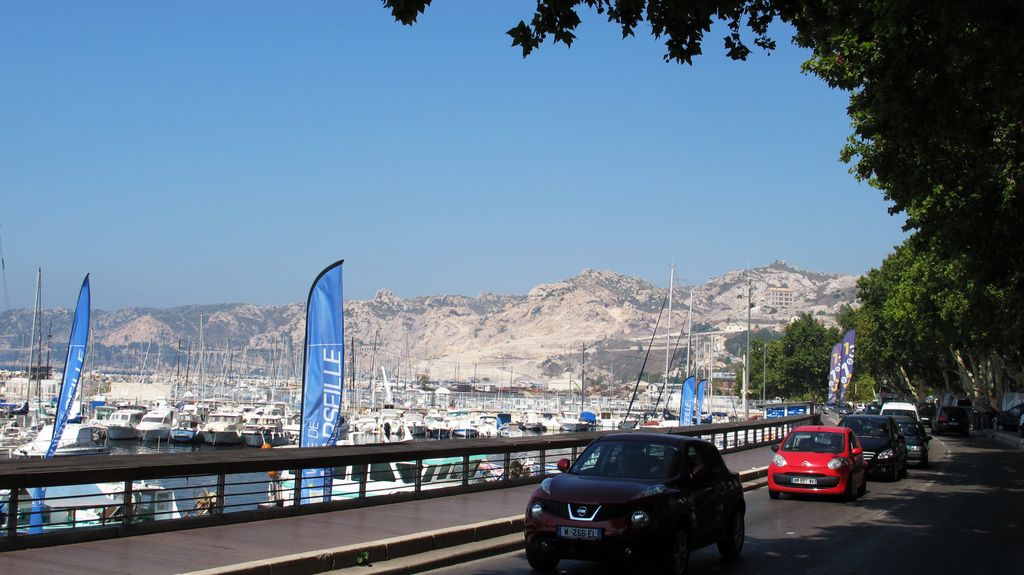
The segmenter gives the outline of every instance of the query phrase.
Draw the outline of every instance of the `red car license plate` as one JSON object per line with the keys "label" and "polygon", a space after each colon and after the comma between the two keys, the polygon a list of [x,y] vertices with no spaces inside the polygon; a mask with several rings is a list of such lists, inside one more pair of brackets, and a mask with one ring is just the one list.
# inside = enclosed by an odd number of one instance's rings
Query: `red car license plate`
{"label": "red car license plate", "polygon": [[792,483],[796,484],[815,485],[817,484],[817,479],[812,477],[807,478],[803,477],[792,477]]}
{"label": "red car license plate", "polygon": [[568,526],[558,526],[557,532],[558,537],[570,539],[585,540],[600,540],[603,535],[603,529],[595,528],[588,528]]}

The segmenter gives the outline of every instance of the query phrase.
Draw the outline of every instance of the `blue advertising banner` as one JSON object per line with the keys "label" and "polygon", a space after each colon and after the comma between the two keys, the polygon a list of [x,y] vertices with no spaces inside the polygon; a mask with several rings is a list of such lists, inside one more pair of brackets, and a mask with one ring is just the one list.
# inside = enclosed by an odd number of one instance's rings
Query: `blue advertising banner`
{"label": "blue advertising banner", "polygon": [[695,418],[696,423],[701,424],[701,414],[703,413],[703,409],[706,385],[707,385],[707,380],[701,380],[696,387],[696,395]]}
{"label": "blue advertising banner", "polygon": [[87,274],[82,284],[73,320],[63,378],[57,403],[53,427],[53,435],[48,449],[44,458],[49,458],[53,456],[59,444],[61,437],[72,412],[87,348],[89,332],[90,312],[90,292],[89,275]]}
{"label": "blue advertising banner", "polygon": [[679,414],[681,426],[687,426],[692,425],[695,389],[695,376],[690,376],[684,382],[682,388],[680,410]]}
{"label": "blue advertising banner", "polygon": [[855,330],[849,330],[844,336],[842,343],[841,372],[840,376],[839,399],[840,403],[844,402],[847,390],[853,378],[854,368],[855,344]]}
{"label": "blue advertising banner", "polygon": [[[56,408],[51,441],[44,458],[52,458],[56,451],[70,415],[75,398],[87,347],[90,315],[90,297],[89,276],[87,273],[81,288],[73,320],[63,378]],[[45,488],[30,488],[29,493],[32,500],[29,521],[29,534],[43,534],[43,523]]]}
{"label": "blue advertising banner", "polygon": [[786,416],[786,407],[766,407],[764,411],[765,411],[765,418],[769,419],[774,418],[781,418]]}
{"label": "blue advertising banner", "polygon": [[838,402],[839,388],[839,375],[841,356],[841,343],[836,343],[833,348],[830,360],[830,366],[828,376],[828,392],[826,402],[828,404],[834,404]]}
{"label": "blue advertising banner", "polygon": [[800,405],[796,406],[787,406],[785,411],[787,416],[804,415],[808,414],[808,406],[804,405]]}
{"label": "blue advertising banner", "polygon": [[[318,276],[312,285],[307,303],[306,332],[304,359],[302,407],[302,422],[299,447],[317,447],[333,445],[336,441],[341,417],[344,358],[344,334],[342,268],[343,259],[324,269]],[[324,502],[330,500],[330,478],[328,469],[302,469],[302,502],[308,503],[313,496],[313,490],[322,490]]]}

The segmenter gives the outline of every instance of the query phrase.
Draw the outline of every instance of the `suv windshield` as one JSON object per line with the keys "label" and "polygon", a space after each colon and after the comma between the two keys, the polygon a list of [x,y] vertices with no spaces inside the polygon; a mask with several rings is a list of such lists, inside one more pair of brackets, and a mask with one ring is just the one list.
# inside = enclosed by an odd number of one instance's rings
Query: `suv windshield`
{"label": "suv windshield", "polygon": [[940,414],[955,418],[965,418],[965,420],[967,416],[965,408],[960,407],[951,407],[947,406],[940,409]]}
{"label": "suv windshield", "polygon": [[597,441],[590,446],[572,467],[571,472],[579,475],[609,477],[626,477],[652,479],[667,479],[678,472],[680,458],[679,449],[675,446],[662,443],[638,441],[609,441]]}

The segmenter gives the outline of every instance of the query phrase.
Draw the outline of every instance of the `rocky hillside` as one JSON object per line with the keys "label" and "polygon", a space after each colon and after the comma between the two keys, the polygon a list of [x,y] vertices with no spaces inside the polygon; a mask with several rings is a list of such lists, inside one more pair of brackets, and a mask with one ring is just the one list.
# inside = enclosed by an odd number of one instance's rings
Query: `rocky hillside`
{"label": "rocky hillside", "polygon": [[[431,296],[404,299],[383,288],[372,300],[346,302],[346,337],[356,341],[356,361],[360,372],[384,364],[392,375],[428,374],[434,378],[487,377],[498,381],[555,378],[578,371],[584,344],[588,347],[587,370],[618,378],[634,376],[669,290],[610,271],[587,270],[574,277],[533,288],[527,295]],[[199,349],[199,322],[202,315],[206,369],[249,375],[296,373],[301,361],[304,319],[303,304],[264,307],[242,304],[188,306],[169,309],[131,308],[110,312],[94,310],[92,326],[92,360],[98,368],[171,372],[196,367],[188,354]],[[802,271],[778,261],[768,266],[729,273],[698,286],[676,286],[672,322],[674,333],[686,325],[688,296],[693,290],[693,324],[709,324],[725,332],[745,329],[748,277],[754,325],[780,327],[799,312],[810,312],[828,324],[838,308],[855,300],[855,277]],[[0,315],[0,363],[9,367],[24,364],[28,355],[23,349],[31,331],[31,311],[15,310]],[[63,361],[62,339],[68,336],[70,310],[47,310],[44,325],[52,323],[53,339],[52,363],[59,366]],[[663,334],[668,318],[663,316],[660,330]]]}

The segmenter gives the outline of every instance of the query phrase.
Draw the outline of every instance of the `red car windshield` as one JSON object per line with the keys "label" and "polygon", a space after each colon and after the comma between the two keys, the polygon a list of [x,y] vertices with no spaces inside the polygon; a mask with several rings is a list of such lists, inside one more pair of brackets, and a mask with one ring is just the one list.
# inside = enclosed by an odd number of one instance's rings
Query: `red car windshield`
{"label": "red car windshield", "polygon": [[793,452],[836,453],[842,453],[844,450],[844,438],[842,434],[833,432],[801,431],[794,431],[787,438],[783,445],[782,449],[786,451]]}

